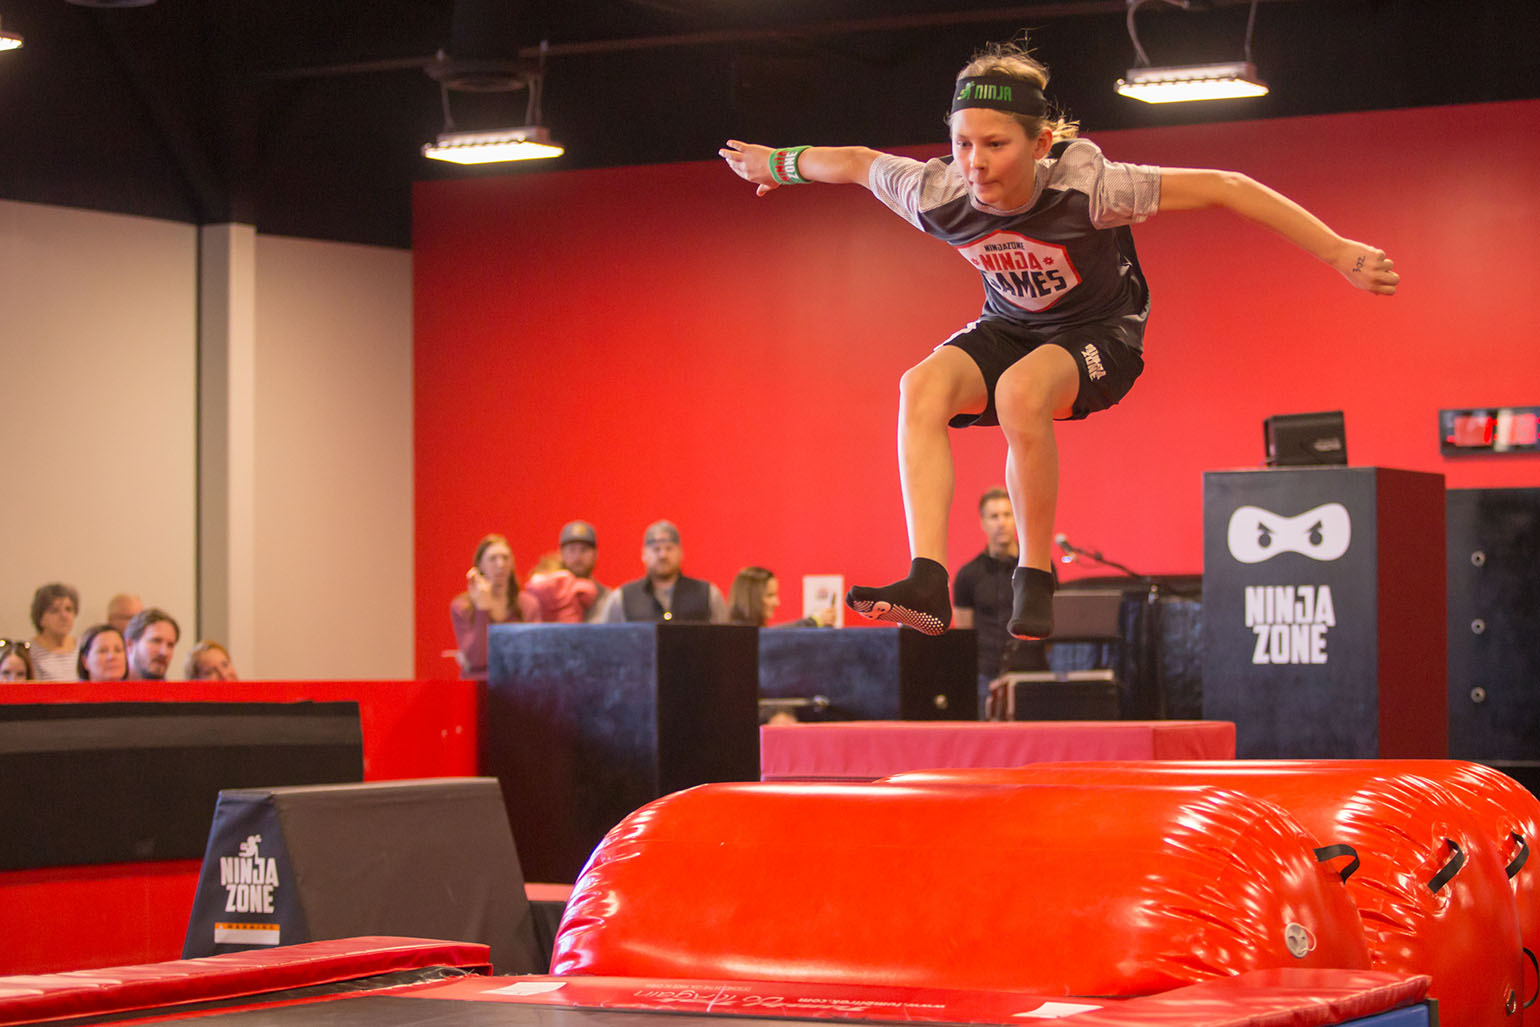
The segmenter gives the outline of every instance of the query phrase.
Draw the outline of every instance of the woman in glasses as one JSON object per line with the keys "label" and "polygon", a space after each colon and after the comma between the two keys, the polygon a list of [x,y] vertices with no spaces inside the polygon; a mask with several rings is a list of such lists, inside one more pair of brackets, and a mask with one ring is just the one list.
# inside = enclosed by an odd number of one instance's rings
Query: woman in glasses
{"label": "woman in glasses", "polygon": [[7,683],[33,680],[35,676],[29,652],[29,642],[6,639],[0,641],[0,683]]}

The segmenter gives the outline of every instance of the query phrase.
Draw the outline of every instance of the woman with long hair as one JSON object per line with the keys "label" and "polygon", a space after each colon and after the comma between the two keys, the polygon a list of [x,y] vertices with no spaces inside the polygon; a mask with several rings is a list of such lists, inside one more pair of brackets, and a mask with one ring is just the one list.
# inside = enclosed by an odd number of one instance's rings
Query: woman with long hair
{"label": "woman with long hair", "polygon": [[472,679],[484,679],[487,674],[487,653],[488,631],[491,624],[513,622],[539,622],[541,618],[540,606],[534,597],[519,589],[510,545],[501,534],[488,534],[478,543],[471,566],[466,573],[466,590],[451,601],[450,614],[456,638],[462,677]]}
{"label": "woman with long hair", "polygon": [[[769,627],[781,602],[779,582],[772,572],[762,566],[752,565],[739,570],[730,588],[728,599],[728,618],[730,623]],[[782,626],[809,627],[825,627],[833,624],[834,612],[832,607],[816,616],[807,616]]]}

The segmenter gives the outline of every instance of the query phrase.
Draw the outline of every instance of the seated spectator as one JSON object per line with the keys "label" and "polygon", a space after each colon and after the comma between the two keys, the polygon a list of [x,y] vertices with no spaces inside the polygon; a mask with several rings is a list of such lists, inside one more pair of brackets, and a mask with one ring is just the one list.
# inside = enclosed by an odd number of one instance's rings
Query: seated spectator
{"label": "seated spectator", "polygon": [[[587,608],[584,620],[591,621],[596,620],[603,600],[609,592],[608,587],[594,579],[597,557],[597,539],[595,529],[588,521],[574,520],[564,525],[559,534],[559,547],[562,567],[571,572],[576,579],[592,581],[594,586],[595,599]],[[586,585],[583,590],[586,594]]]}
{"label": "seated spectator", "polygon": [[626,583],[611,591],[593,620],[597,622],[649,622],[670,621],[727,623],[727,605],[718,587],[713,583],[684,576],[681,571],[683,554],[679,531],[671,521],[658,520],[646,528],[641,558],[645,569],[644,577]]}
{"label": "seated spectator", "polygon": [[133,617],[143,610],[143,603],[139,596],[134,594],[120,593],[112,597],[108,602],[106,614],[106,623],[113,627],[121,633],[125,632],[129,623]]}
{"label": "seated spectator", "polygon": [[466,574],[467,591],[451,600],[450,614],[458,648],[462,677],[470,679],[485,679],[487,672],[487,634],[491,623],[539,622],[541,618],[540,606],[536,598],[519,589],[510,546],[504,536],[490,533],[479,542],[473,557],[473,564]]}
{"label": "seated spectator", "polygon": [[524,589],[539,602],[542,622],[569,623],[580,623],[584,621],[599,595],[599,586],[590,578],[580,577],[564,565],[560,553],[552,552],[539,559]]}
{"label": "seated spectator", "polygon": [[38,634],[31,640],[31,656],[37,680],[74,681],[78,652],[78,642],[72,633],[79,608],[79,594],[73,587],[60,583],[50,583],[39,587],[34,594],[31,609],[32,622]]}
{"label": "seated spectator", "polygon": [[185,678],[190,681],[206,680],[225,681],[237,681],[238,677],[234,669],[227,649],[219,643],[211,640],[204,640],[199,642],[189,651],[184,670]]}
{"label": "seated spectator", "polygon": [[29,651],[30,643],[20,640],[2,639],[0,643],[0,683],[27,681],[36,679]]}
{"label": "seated spectator", "polygon": [[100,624],[87,629],[82,636],[76,670],[79,680],[93,682],[121,681],[127,679],[128,665],[124,636],[110,625]]}
{"label": "seated spectator", "polygon": [[169,614],[159,608],[149,607],[134,616],[123,634],[127,647],[129,680],[164,680],[180,637],[179,625]]}
{"label": "seated spectator", "polygon": [[[768,627],[780,604],[778,579],[772,572],[762,566],[748,566],[739,571],[731,586],[728,598],[728,615],[731,623]],[[780,626],[793,627],[827,627],[834,623],[836,612],[832,606],[815,616],[807,616]]]}

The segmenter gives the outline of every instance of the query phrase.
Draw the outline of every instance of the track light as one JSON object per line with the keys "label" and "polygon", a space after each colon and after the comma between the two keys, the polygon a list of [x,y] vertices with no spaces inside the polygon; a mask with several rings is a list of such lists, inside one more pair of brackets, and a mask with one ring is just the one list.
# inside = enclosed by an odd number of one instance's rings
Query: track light
{"label": "track light", "polygon": [[[515,58],[501,57],[455,58],[441,52],[425,71],[439,83],[444,119],[443,129],[434,142],[421,147],[424,157],[466,165],[561,157],[565,149],[551,138],[549,130],[541,124],[541,101],[548,43],[542,42],[538,64],[533,65]],[[506,93],[526,89],[527,99],[524,123],[518,127],[468,130],[457,129],[451,110],[450,92]],[[489,12],[506,18],[500,0],[492,0],[494,8],[486,9],[484,0],[477,0],[476,4],[456,10],[484,14]]]}
{"label": "track light", "polygon": [[0,51],[12,50],[21,48],[23,44],[23,38],[20,34],[5,31],[0,26]]}
{"label": "track light", "polygon": [[[1134,18],[1136,10],[1149,0],[1127,0],[1126,26],[1139,63],[1117,82],[1118,94],[1150,103],[1159,103],[1258,97],[1269,94],[1268,86],[1259,76],[1251,57],[1251,42],[1258,0],[1252,0],[1247,22],[1243,60],[1190,65],[1153,67],[1138,38]],[[1192,7],[1191,0],[1163,0],[1169,4],[1186,10]]]}
{"label": "track light", "polygon": [[1266,95],[1269,87],[1258,76],[1255,66],[1249,62],[1226,62],[1175,67],[1141,67],[1130,69],[1117,84],[1118,94],[1150,103],[1158,103],[1255,97]]}
{"label": "track light", "polygon": [[425,157],[462,164],[476,164],[559,157],[564,153],[564,147],[552,140],[548,130],[542,126],[534,125],[508,129],[484,131],[446,132],[439,134],[435,143],[423,145],[422,152]]}

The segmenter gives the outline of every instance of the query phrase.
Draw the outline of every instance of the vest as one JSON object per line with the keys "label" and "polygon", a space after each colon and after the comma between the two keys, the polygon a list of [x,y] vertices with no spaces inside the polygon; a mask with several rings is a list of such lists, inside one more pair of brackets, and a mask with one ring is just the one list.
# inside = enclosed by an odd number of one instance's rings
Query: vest
{"label": "vest", "polygon": [[665,611],[653,594],[650,579],[645,578],[632,581],[620,586],[625,621],[687,621],[710,622],[710,584],[703,580],[689,578],[681,575],[674,584],[671,611]]}

